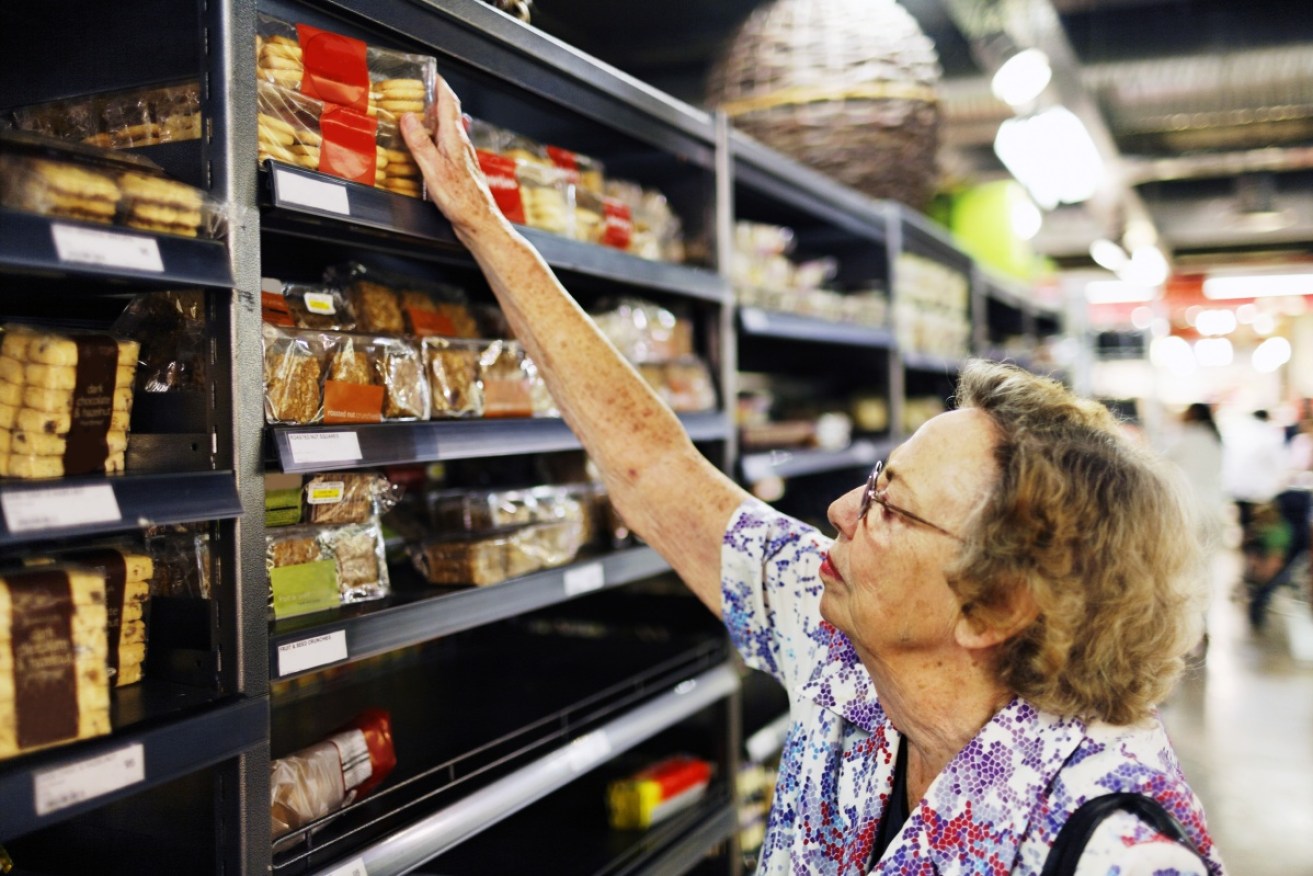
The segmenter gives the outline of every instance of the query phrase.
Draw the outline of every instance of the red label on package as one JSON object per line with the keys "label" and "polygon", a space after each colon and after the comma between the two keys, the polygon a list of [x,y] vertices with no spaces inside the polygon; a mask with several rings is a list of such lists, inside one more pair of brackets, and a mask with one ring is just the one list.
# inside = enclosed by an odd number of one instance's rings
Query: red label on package
{"label": "red label on package", "polygon": [[320,118],[320,129],[322,136],[319,170],[351,181],[373,186],[375,182],[377,159],[377,119],[361,112],[337,106],[325,106]]}
{"label": "red label on package", "polygon": [[516,165],[515,160],[477,149],[477,156],[489,188],[499,208],[508,220],[517,224],[525,224],[525,215],[516,173]]}
{"label": "red label on package", "polygon": [[286,299],[281,293],[271,292],[261,292],[262,320],[269,325],[285,327],[296,327]]}
{"label": "red label on package", "polygon": [[579,180],[579,173],[577,157],[573,152],[556,146],[548,145],[546,150],[554,165],[558,168],[566,172],[566,176],[569,182],[577,184]]}
{"label": "red label on package", "polygon": [[366,45],[363,41],[302,24],[297,24],[298,39],[302,52],[304,68],[301,86],[302,93],[326,102],[363,111],[367,109],[370,90],[370,81],[366,58]]}
{"label": "red label on package", "polygon": [[603,232],[600,242],[605,245],[624,250],[628,249],[632,238],[633,226],[631,213],[628,205],[613,198],[605,198],[604,203],[604,214],[605,218]]}
{"label": "red label on package", "polygon": [[457,337],[456,329],[450,317],[442,313],[414,307],[405,307],[414,335],[421,337],[439,336],[444,337]]}
{"label": "red label on package", "polygon": [[324,383],[324,412],[323,421],[327,424],[366,423],[381,423],[381,413],[384,397],[385,387],[329,380]]}

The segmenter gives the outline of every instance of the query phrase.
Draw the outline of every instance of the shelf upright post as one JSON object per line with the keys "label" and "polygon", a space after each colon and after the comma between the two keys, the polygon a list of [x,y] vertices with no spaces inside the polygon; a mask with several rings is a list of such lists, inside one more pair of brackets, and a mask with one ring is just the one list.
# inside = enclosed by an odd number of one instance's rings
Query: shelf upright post
{"label": "shelf upright post", "polygon": [[[216,464],[233,468],[245,514],[225,529],[226,542],[220,555],[221,587],[221,683],[225,689],[249,698],[269,696],[267,600],[264,565],[262,438],[263,427],[259,216],[257,207],[256,126],[257,106],[254,61],[256,0],[197,0],[203,32],[202,103],[206,113],[205,148],[211,195],[225,204],[228,222],[228,242],[234,286],[224,308],[219,306],[214,374],[216,413]],[[268,873],[271,863],[269,800],[269,746],[267,741],[223,765],[220,770],[216,806],[223,872]]]}
{"label": "shelf upright post", "polygon": [[723,471],[733,473],[739,457],[739,438],[735,418],[737,391],[738,342],[736,328],[738,301],[731,274],[733,258],[735,211],[732,149],[728,116],[721,110],[713,115],[715,136],[715,220],[714,224],[716,269],[729,285],[729,297],[720,309],[718,362],[723,406],[730,421],[730,430],[724,446]]}
{"label": "shelf upright post", "polygon": [[901,345],[897,330],[896,319],[898,308],[899,281],[898,276],[898,257],[903,248],[904,231],[897,204],[886,202],[884,213],[886,226],[887,282],[889,293],[891,324],[894,336],[888,352],[889,370],[889,433],[891,439],[898,444],[904,437],[904,404],[906,385]]}
{"label": "shelf upright post", "polygon": [[972,324],[971,331],[972,352],[976,355],[982,355],[989,352],[990,341],[988,321],[988,281],[980,266],[974,261],[971,266],[969,285],[969,299]]}

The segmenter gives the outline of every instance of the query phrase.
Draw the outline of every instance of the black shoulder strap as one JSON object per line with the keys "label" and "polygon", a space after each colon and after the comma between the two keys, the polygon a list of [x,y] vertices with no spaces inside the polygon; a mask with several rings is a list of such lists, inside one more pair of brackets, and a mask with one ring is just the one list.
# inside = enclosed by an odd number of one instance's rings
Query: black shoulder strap
{"label": "black shoulder strap", "polygon": [[1137,793],[1118,792],[1092,798],[1076,810],[1062,827],[1047,857],[1041,876],[1072,876],[1091,836],[1106,817],[1119,810],[1131,812],[1163,835],[1184,845],[1197,855],[1197,850],[1180,824],[1154,799]]}

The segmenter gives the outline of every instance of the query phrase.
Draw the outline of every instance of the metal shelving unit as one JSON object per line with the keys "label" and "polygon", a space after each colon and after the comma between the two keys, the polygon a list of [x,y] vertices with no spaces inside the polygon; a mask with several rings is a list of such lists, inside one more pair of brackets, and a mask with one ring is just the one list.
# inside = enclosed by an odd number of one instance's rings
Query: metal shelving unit
{"label": "metal shelving unit", "polygon": [[774,451],[759,453],[743,454],[740,459],[740,470],[744,481],[751,483],[770,477],[788,478],[872,466],[895,445],[892,441],[877,442],[859,439],[842,450],[821,450],[807,449]]}
{"label": "metal shelving unit", "polygon": [[888,349],[894,346],[893,334],[888,329],[846,324],[804,316],[767,310],[755,307],[740,307],[738,313],[740,330],[745,334],[765,338],[804,341],[820,344],[865,347],[880,349]]}

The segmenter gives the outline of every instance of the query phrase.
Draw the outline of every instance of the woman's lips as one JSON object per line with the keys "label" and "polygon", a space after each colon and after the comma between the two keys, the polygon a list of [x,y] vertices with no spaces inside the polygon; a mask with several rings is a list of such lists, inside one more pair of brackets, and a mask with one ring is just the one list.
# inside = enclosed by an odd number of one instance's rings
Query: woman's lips
{"label": "woman's lips", "polygon": [[821,576],[841,582],[844,580],[834,565],[829,554],[827,552],[820,567]]}

